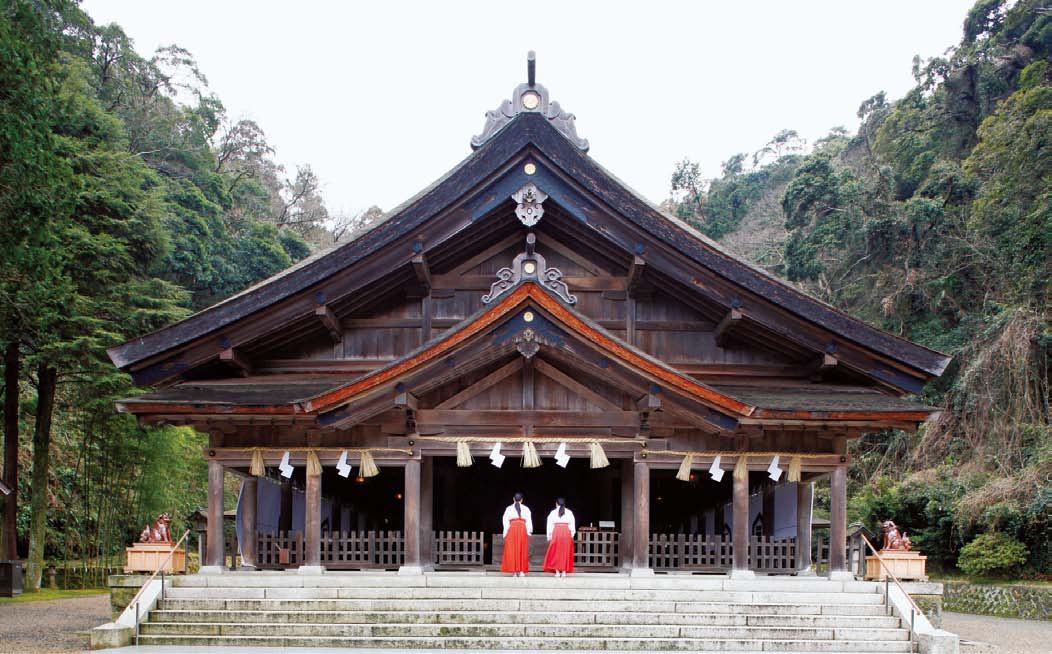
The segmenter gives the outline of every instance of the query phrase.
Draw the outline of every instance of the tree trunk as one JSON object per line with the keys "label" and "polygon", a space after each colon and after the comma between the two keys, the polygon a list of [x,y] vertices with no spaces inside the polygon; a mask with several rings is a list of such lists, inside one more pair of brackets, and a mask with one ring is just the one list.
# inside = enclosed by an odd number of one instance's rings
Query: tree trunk
{"label": "tree trunk", "polygon": [[5,374],[4,427],[5,441],[3,475],[4,480],[12,489],[10,494],[6,496],[4,504],[3,549],[0,553],[0,559],[13,560],[18,559],[17,542],[17,507],[18,473],[19,417],[19,394],[20,360],[19,343],[13,342],[7,345],[5,356]]}
{"label": "tree trunk", "polygon": [[28,557],[24,584],[25,590],[32,592],[39,590],[44,561],[44,552],[47,533],[46,527],[47,523],[49,465],[49,454],[52,418],[57,374],[54,368],[41,364],[38,369],[38,400],[33,441],[33,459],[31,505],[31,519]]}

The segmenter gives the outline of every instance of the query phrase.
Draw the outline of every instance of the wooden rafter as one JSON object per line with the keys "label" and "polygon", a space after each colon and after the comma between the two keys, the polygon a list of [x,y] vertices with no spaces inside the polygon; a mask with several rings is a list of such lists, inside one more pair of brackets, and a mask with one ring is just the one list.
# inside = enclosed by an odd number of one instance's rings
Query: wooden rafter
{"label": "wooden rafter", "polygon": [[335,315],[327,304],[321,304],[315,308],[314,314],[326,329],[334,343],[338,343],[342,341],[343,335],[343,328],[339,320]]}
{"label": "wooden rafter", "polygon": [[595,406],[603,410],[612,411],[620,410],[620,407],[601,395],[571,377],[552,365],[541,359],[537,359],[534,364],[538,372],[580,396]]}
{"label": "wooden rafter", "polygon": [[714,335],[716,343],[719,347],[726,347],[729,338],[731,334],[741,323],[743,316],[742,311],[733,307],[720,321],[714,330]]}
{"label": "wooden rafter", "polygon": [[432,287],[432,280],[431,273],[427,257],[422,253],[418,253],[411,259],[411,263],[414,273],[419,291],[421,295],[428,295]]}
{"label": "wooden rafter", "polygon": [[506,378],[522,370],[523,358],[517,358],[495,370],[476,382],[435,406],[435,409],[451,409],[459,406],[495,385]]}
{"label": "wooden rafter", "polygon": [[252,368],[251,364],[239,351],[234,348],[228,348],[223,350],[219,354],[219,360],[227,364],[233,368],[238,375],[247,376],[252,373]]}

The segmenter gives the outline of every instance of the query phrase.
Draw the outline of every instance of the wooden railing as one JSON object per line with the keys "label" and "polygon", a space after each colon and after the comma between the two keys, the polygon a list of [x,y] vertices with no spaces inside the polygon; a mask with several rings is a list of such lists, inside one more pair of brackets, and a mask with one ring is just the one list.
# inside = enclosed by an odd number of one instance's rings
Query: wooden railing
{"label": "wooden railing", "polygon": [[[330,569],[397,568],[404,563],[404,538],[401,531],[353,531],[349,532],[324,532],[321,538],[321,565]],[[271,534],[258,534],[257,567],[268,569],[298,567],[305,559],[305,538],[301,531],[291,532],[278,532]]]}
{"label": "wooden railing", "polygon": [[463,567],[478,567],[484,564],[486,533],[478,531],[438,531],[433,533],[433,563],[438,566]]}
{"label": "wooden railing", "polygon": [[752,571],[772,574],[792,574],[796,572],[796,538],[790,538],[775,539],[768,537],[752,537],[750,541],[749,566]]}
{"label": "wooden railing", "polygon": [[[724,535],[678,534],[652,534],[650,541],[650,566],[656,570],[687,570],[719,572],[731,569],[733,562],[733,544],[730,537]],[[749,563],[751,570],[772,574],[793,574],[796,570],[795,538],[776,539],[768,537],[751,537]]]}
{"label": "wooden railing", "polygon": [[620,566],[620,533],[611,531],[577,531],[574,561],[575,568],[616,568]]}
{"label": "wooden railing", "polygon": [[703,571],[718,571],[731,568],[733,560],[733,549],[730,538],[722,535],[686,534],[674,533],[672,534],[651,534],[650,543],[650,566],[656,570],[668,570],[687,569]]}

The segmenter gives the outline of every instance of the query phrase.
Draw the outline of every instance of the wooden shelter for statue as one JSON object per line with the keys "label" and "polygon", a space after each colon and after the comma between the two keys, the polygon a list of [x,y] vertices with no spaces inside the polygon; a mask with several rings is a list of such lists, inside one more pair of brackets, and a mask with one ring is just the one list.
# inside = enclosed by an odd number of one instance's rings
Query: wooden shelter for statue
{"label": "wooden shelter for statue", "polygon": [[[832,495],[830,568],[845,570],[847,441],[887,427],[914,429],[936,410],[902,398],[944,371],[948,357],[865,324],[773,277],[651,205],[594,161],[568,113],[534,80],[532,58],[528,80],[487,117],[483,133],[470,141],[474,152],[441,179],[350,240],[176,324],[109,350],[114,363],[154,392],[117,403],[144,422],[189,425],[209,435],[208,565],[222,563],[221,504],[225,471],[244,477],[240,515],[242,560],[257,567],[472,567],[499,563],[500,516],[515,490],[524,490],[542,534],[544,517],[557,496],[565,496],[578,517],[578,569],[619,568],[792,572],[810,565],[811,479],[830,476]],[[259,498],[264,483],[281,497],[272,511]],[[543,465],[524,469],[519,457],[535,448]],[[498,469],[489,458],[498,442],[506,460]],[[727,475],[718,483],[708,472],[715,459]],[[571,458],[564,468],[552,459],[560,446]],[[784,471],[775,483],[767,470]],[[291,497],[302,489],[301,509]]]}

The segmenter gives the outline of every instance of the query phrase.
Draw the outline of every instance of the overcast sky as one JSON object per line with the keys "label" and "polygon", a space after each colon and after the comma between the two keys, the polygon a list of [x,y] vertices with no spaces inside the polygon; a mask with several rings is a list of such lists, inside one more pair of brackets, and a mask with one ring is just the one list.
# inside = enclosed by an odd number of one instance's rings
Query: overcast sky
{"label": "overcast sky", "polygon": [[937,56],[959,41],[963,19],[974,0],[790,1],[667,2],[662,0],[586,2],[351,2],[195,0],[86,0],[81,4],[97,23],[120,23],[143,55],[172,42],[190,50],[232,118],[250,117],[260,124],[288,170],[308,162],[320,176],[331,211],[357,211],[374,204],[388,210],[426,186],[470,153],[469,138],[482,131],[485,111],[495,108],[526,75],[526,51],[537,51],[537,79],[566,110],[576,114],[579,135],[590,140],[593,158],[655,203],[667,198],[673,164],[685,156],[700,162],[705,176],[719,175],[720,163],[736,152],[755,152],[781,129],[794,129],[811,142],[839,124],[855,131],[858,104],[881,89],[896,99],[912,86],[911,58]]}

